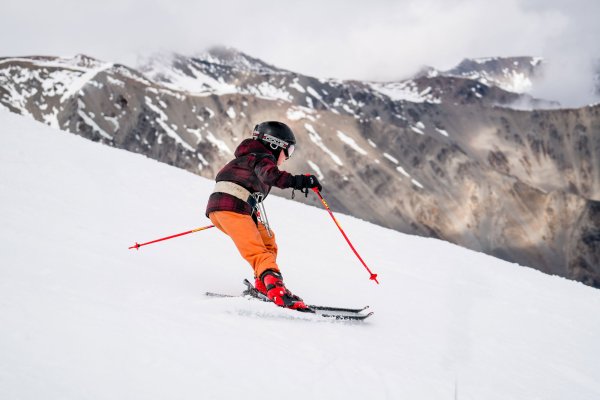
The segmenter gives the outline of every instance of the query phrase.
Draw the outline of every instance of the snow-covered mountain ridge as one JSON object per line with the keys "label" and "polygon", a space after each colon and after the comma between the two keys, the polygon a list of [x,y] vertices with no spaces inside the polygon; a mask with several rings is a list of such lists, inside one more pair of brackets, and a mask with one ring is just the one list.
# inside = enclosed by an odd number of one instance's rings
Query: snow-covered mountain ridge
{"label": "snow-covered mountain ridge", "polygon": [[[39,57],[0,60],[0,103],[4,107],[90,139],[145,155],[207,177],[213,177],[258,120],[278,119],[287,122],[297,134],[300,149],[287,167],[293,173],[313,172],[321,178],[333,208],[399,231],[440,238],[547,272],[566,276],[600,288],[600,161],[600,105],[577,109],[520,111],[505,107],[517,101],[535,101],[525,95],[504,90],[500,87],[521,74],[531,80],[541,64],[533,58],[494,59],[465,62],[448,73],[425,73],[404,81],[385,83],[317,79],[281,69],[231,49],[217,49],[196,57],[162,55],[149,59],[139,70],[80,56],[70,59]],[[298,200],[315,204],[316,199]]]}
{"label": "snow-covered mountain ridge", "polygon": [[443,72],[442,75],[463,77],[480,81],[481,83],[494,85],[511,92],[520,93],[529,92],[532,88],[534,80],[542,74],[542,58],[538,57],[522,57],[502,58],[497,57],[491,58],[465,59],[456,67],[448,71]]}
{"label": "snow-covered mountain ridge", "polygon": [[[320,322],[295,312],[241,299],[217,300],[202,296],[206,290],[234,293],[241,291],[241,280],[252,273],[226,237],[214,229],[160,243],[135,251],[126,249],[133,243],[207,224],[203,206],[213,186],[211,181],[130,153],[95,144],[0,110],[0,161],[0,250],[0,399],[109,399],[199,399],[264,399],[267,393],[280,393],[288,399],[325,398],[337,399],[388,398],[434,399],[447,398],[594,400],[600,396],[600,343],[600,292],[583,285],[512,264],[438,240],[406,235],[343,215],[337,216],[369,265],[380,275],[381,286],[373,284],[347,247],[325,210],[274,197],[267,200],[270,219],[279,240],[281,266],[289,286],[308,301],[351,306],[370,304],[376,314],[365,324]],[[310,257],[300,257],[309,245]]]}

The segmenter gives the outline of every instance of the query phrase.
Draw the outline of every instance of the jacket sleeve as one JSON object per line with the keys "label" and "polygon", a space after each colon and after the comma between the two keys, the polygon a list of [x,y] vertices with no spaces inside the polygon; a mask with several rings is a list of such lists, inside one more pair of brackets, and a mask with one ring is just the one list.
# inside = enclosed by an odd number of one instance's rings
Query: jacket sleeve
{"label": "jacket sleeve", "polygon": [[280,170],[271,158],[265,157],[256,164],[254,169],[255,173],[261,182],[270,186],[275,186],[282,189],[292,187],[293,185],[293,175],[285,171]]}

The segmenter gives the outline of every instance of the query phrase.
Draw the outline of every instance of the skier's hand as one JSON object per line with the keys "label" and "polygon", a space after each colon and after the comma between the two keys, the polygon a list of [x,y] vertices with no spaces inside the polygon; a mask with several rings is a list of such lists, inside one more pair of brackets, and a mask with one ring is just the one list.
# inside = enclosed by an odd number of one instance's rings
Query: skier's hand
{"label": "skier's hand", "polygon": [[316,188],[320,191],[322,191],[322,187],[318,180],[316,176],[312,175],[294,175],[294,181],[293,188],[299,190]]}

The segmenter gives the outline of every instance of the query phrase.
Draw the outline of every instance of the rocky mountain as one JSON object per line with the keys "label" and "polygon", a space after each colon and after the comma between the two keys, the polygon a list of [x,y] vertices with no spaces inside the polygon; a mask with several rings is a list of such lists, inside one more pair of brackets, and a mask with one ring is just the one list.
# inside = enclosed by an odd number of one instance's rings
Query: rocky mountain
{"label": "rocky mountain", "polygon": [[[312,172],[322,178],[326,200],[336,210],[403,232],[440,238],[517,263],[600,287],[600,105],[571,109],[521,111],[510,107],[525,98],[537,102],[518,90],[537,74],[542,61],[532,58],[466,60],[450,71],[426,70],[413,78],[396,82],[368,82],[319,79],[284,70],[232,49],[218,48],[194,57],[168,54],[153,56],[136,69],[80,55],[72,58],[32,57],[0,59],[0,106],[96,141],[136,152],[207,177],[213,177],[258,120],[278,119],[287,122],[297,134],[300,148],[285,168],[293,173]],[[316,198],[296,196],[299,201],[317,204]],[[398,265],[402,266],[402,249],[398,249]],[[202,210],[205,199],[197,199]],[[274,189],[275,194],[290,196]]]}
{"label": "rocky mountain", "polygon": [[453,69],[439,73],[446,76],[456,76],[476,80],[484,84],[496,86],[508,91],[516,93],[525,93],[531,90],[534,81],[543,74],[542,59],[538,57],[518,57],[502,58],[496,57],[493,58],[465,59]]}

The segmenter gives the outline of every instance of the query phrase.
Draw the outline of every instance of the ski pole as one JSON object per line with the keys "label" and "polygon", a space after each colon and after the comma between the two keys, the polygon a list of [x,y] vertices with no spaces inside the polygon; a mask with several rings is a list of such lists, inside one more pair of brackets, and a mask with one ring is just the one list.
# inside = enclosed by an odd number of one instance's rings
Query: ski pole
{"label": "ski pole", "polygon": [[129,247],[129,249],[134,249],[139,250],[140,247],[158,242],[170,239],[181,236],[200,231],[212,228],[214,227],[214,225],[211,225],[199,228],[198,228],[185,232],[180,233],[166,237],[140,244],[136,242],[133,246]]}
{"label": "ski pole", "polygon": [[317,188],[311,188],[316,193],[323,204],[329,213],[338,228],[347,242],[354,253],[368,272],[370,275],[370,279],[374,281],[378,284],[377,275],[371,271],[362,258],[358,253],[352,244],[339,223],[325,200]]}

